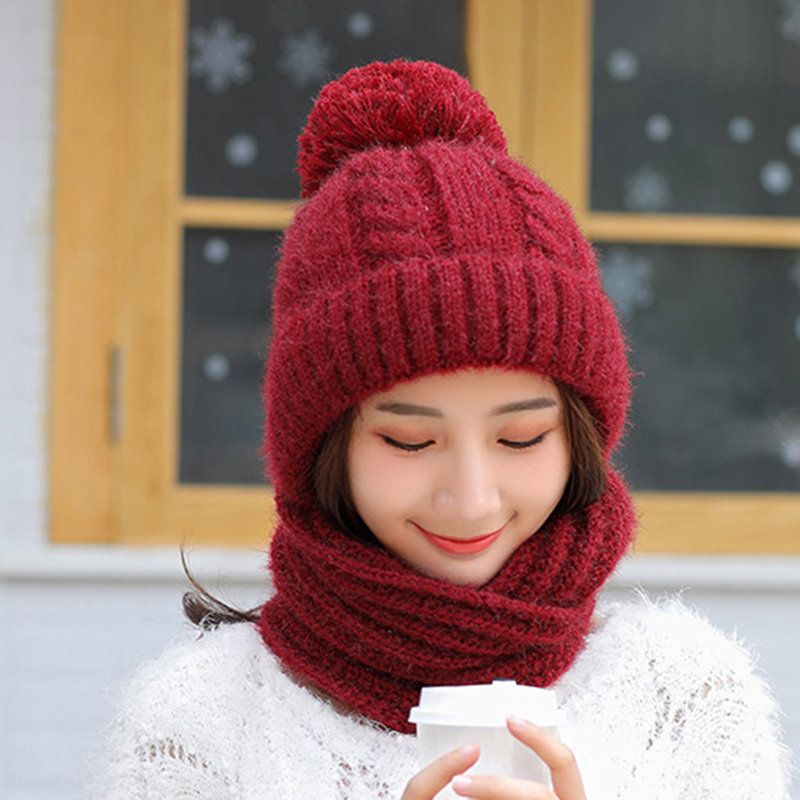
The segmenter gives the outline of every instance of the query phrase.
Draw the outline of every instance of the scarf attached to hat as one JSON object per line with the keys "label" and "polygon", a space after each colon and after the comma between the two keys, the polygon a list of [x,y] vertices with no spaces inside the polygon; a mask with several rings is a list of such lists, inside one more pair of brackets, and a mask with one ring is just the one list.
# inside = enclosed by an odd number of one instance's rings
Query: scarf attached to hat
{"label": "scarf attached to hat", "polygon": [[496,678],[515,679],[519,684],[549,687],[568,669],[584,644],[598,591],[632,540],[634,521],[630,499],[619,476],[611,472],[605,493],[584,511],[552,518],[515,551],[498,574],[482,588],[456,585],[422,575],[384,549],[359,542],[326,523],[320,516],[280,521],[271,546],[271,566],[276,594],[262,609],[259,625],[264,640],[285,665],[352,709],[397,731],[411,734],[416,727],[407,721],[410,708],[418,703],[421,686],[489,683]]}

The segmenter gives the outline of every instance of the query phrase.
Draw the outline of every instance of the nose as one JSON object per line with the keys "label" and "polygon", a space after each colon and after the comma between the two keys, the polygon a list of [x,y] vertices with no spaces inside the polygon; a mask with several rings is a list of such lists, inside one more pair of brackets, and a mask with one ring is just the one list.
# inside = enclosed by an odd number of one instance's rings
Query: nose
{"label": "nose", "polygon": [[490,526],[498,522],[498,515],[502,508],[500,464],[493,463],[490,455],[477,444],[466,444],[458,450],[454,450],[451,457],[443,460],[442,467],[434,488],[433,505],[436,513],[460,523],[479,525],[485,523]]}

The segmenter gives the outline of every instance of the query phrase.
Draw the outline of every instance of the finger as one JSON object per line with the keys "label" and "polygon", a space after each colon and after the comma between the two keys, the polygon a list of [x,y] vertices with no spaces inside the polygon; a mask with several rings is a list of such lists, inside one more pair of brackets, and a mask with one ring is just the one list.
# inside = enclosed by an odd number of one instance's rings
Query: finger
{"label": "finger", "polygon": [[470,775],[454,777],[452,785],[457,794],[478,800],[560,800],[546,785],[534,782],[495,775]]}
{"label": "finger", "polygon": [[520,741],[539,755],[550,770],[552,779],[553,789],[560,800],[586,800],[585,790],[574,754],[565,744],[545,729],[519,717],[509,716],[507,722],[510,732]]}
{"label": "finger", "polygon": [[434,761],[414,776],[407,785],[401,800],[429,800],[448,785],[452,778],[475,764],[480,754],[480,748],[476,745],[469,745],[449,752]]}

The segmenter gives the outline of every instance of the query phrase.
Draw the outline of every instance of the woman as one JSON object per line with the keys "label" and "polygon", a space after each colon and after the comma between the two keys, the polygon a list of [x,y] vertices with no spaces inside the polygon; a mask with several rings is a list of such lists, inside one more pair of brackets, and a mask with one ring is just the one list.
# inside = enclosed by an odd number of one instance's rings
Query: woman
{"label": "woman", "polygon": [[[352,70],[323,89],[299,140],[303,202],[283,241],[274,296],[273,331],[263,395],[267,424],[263,450],[279,517],[269,555],[275,593],[258,609],[236,614],[189,595],[186,613],[203,628],[199,640],[179,642],[133,676],[114,726],[102,797],[432,798],[449,783],[463,796],[494,798],[788,798],[788,750],[781,744],[775,701],[748,651],[675,600],[654,604],[645,597],[597,608],[597,594],[633,540],[635,522],[628,490],[609,460],[624,430],[630,387],[625,344],[592,253],[565,203],[543,181],[508,156],[502,131],[482,98],[457,74],[433,63],[396,61]],[[498,677],[557,690],[566,721],[557,740],[532,726],[508,720],[509,731],[550,765],[552,787],[495,775],[464,774],[480,755],[474,750],[452,752],[432,764],[419,764],[409,714],[422,686],[488,683]]]}

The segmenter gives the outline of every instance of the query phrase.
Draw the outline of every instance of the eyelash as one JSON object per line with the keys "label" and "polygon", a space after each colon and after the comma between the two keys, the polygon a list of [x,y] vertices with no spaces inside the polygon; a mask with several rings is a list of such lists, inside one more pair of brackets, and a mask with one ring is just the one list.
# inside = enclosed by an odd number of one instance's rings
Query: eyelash
{"label": "eyelash", "polygon": [[[533,447],[542,442],[547,434],[545,433],[525,442],[513,442],[506,440],[498,440],[508,445],[511,449],[518,450],[524,450]],[[396,441],[382,434],[381,438],[388,444],[399,449],[412,452],[420,451],[426,448],[429,443],[424,443],[416,445],[412,445]]]}

